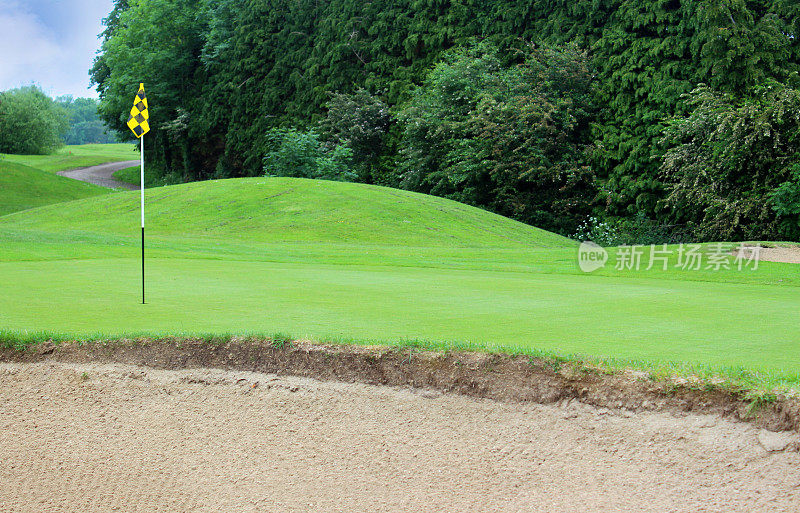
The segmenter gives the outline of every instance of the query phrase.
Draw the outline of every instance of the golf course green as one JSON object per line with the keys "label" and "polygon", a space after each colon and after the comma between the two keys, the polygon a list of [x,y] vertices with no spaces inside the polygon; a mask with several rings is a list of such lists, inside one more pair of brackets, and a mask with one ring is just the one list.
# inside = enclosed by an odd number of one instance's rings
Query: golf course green
{"label": "golf course green", "polygon": [[0,274],[3,278],[0,299],[0,324],[6,336],[28,337],[45,333],[60,337],[90,338],[140,335],[259,334],[285,333],[295,337],[361,343],[424,341],[436,347],[472,347],[507,351],[538,352],[725,369],[745,368],[795,382],[800,369],[797,328],[800,317],[800,283],[796,265],[761,261],[758,269],[676,270],[673,255],[668,269],[616,270],[613,252],[605,268],[586,274],[578,268],[578,244],[572,240],[446,199],[370,185],[289,178],[248,178],[200,182],[147,190],[147,304],[141,305],[139,246],[139,192],[118,192],[40,207],[0,216]]}

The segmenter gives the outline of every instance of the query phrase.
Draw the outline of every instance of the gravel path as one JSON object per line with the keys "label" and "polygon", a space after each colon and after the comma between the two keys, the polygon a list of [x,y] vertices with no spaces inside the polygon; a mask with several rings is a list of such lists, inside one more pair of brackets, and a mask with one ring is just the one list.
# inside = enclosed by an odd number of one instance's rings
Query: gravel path
{"label": "gravel path", "polygon": [[788,451],[798,440],[797,434],[768,433],[745,423],[734,423],[714,416],[622,413],[572,403],[553,406],[502,403],[428,391],[343,383],[244,372],[201,369],[168,371],[116,364],[0,363],[0,512],[72,512],[141,511],[155,512],[356,511],[692,511],[800,511],[800,453]]}
{"label": "gravel path", "polygon": [[109,163],[100,165],[58,172],[59,175],[105,187],[112,188],[123,188],[131,190],[139,190],[140,186],[130,184],[113,179],[113,173],[119,170],[141,164],[139,160],[128,161]]}

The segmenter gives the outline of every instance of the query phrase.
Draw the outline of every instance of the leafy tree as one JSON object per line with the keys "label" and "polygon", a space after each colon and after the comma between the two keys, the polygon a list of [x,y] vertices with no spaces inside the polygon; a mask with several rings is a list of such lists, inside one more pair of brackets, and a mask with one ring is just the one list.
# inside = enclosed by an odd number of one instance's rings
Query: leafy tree
{"label": "leafy tree", "polygon": [[64,144],[60,136],[69,128],[65,111],[56,104],[49,96],[45,95],[39,87],[33,85],[10,90],[0,93],[0,153],[25,154],[50,154]]}
{"label": "leafy tree", "polygon": [[341,145],[346,146],[353,151],[353,162],[359,181],[368,183],[385,182],[380,169],[380,161],[386,150],[386,138],[393,121],[388,105],[379,98],[370,94],[365,89],[359,89],[354,94],[333,93],[327,105],[327,115],[318,124],[320,134],[333,146]]}
{"label": "leafy tree", "polygon": [[266,138],[270,148],[264,158],[264,171],[267,176],[281,176],[324,179],[342,181],[351,181],[357,177],[350,169],[350,163],[353,153],[348,147],[339,145],[331,147],[326,147],[314,131],[301,131],[294,129],[271,129]]}
{"label": "leafy tree", "polygon": [[181,128],[191,124],[191,120],[180,120],[181,116],[190,111],[197,96],[196,76],[202,44],[201,34],[206,30],[201,0],[129,0],[117,3],[107,26],[106,36],[92,76],[100,93],[100,113],[103,120],[125,138],[133,138],[125,123],[140,82],[144,82],[149,105],[151,131],[148,135],[147,156],[152,165],[160,165],[166,170],[193,168],[193,154],[188,131]]}
{"label": "leafy tree", "polygon": [[800,161],[800,90],[775,82],[756,88],[752,95],[741,97],[717,91],[705,85],[698,87],[686,99],[691,112],[687,116],[674,118],[663,141],[669,146],[662,161],[663,178],[668,184],[669,193],[662,205],[667,216],[676,223],[686,223],[698,239],[707,240],[761,240],[797,236],[797,215],[800,211],[796,200],[798,172]]}
{"label": "leafy tree", "polygon": [[433,70],[400,116],[405,130],[401,148],[400,169],[403,173],[404,187],[450,198],[489,209],[560,233],[573,233],[580,219],[588,215],[594,194],[592,170],[588,164],[589,122],[593,108],[591,73],[586,55],[574,47],[524,47],[520,64],[506,68],[493,45],[481,44],[454,51]]}

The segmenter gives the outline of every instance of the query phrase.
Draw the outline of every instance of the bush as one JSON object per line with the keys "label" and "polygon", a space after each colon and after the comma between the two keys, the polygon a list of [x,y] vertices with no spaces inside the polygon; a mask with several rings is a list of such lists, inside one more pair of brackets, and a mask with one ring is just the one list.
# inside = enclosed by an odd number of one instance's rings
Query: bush
{"label": "bush", "polygon": [[339,144],[329,148],[324,145],[315,131],[301,131],[294,129],[271,129],[266,136],[267,142],[270,148],[264,158],[264,170],[266,176],[276,176],[310,178],[344,181],[355,181],[356,175],[350,170],[350,164],[352,157],[352,149]]}
{"label": "bush", "polygon": [[506,67],[501,53],[491,45],[484,43],[453,51],[435,67],[399,115],[404,131],[399,162],[405,188],[441,196],[484,208],[542,228],[564,234],[573,234],[579,222],[591,212],[590,206],[596,194],[593,172],[587,159],[590,152],[589,123],[593,109],[593,76],[586,54],[575,47],[536,47],[532,45],[521,48],[517,65]]}
{"label": "bush", "polygon": [[739,96],[714,90],[702,85],[685,97],[691,113],[672,119],[663,141],[670,147],[662,160],[662,176],[668,185],[669,195],[661,204],[669,222],[687,225],[698,240],[764,240],[785,237],[786,232],[797,219],[797,169],[800,164],[800,90],[772,81],[745,95]]}
{"label": "bush", "polygon": [[379,98],[372,95],[362,88],[351,94],[333,93],[327,105],[327,116],[321,120],[318,126],[320,134],[329,146],[334,147],[338,145],[345,146],[353,150],[353,167],[358,176],[358,181],[368,183],[384,182],[381,171],[381,159],[386,150],[386,140],[392,121],[388,105]]}
{"label": "bush", "polygon": [[774,210],[780,219],[780,227],[783,238],[794,240],[800,240],[800,164],[795,164],[792,169],[791,180],[783,183],[774,190],[770,198]]}
{"label": "bush", "polygon": [[60,136],[69,129],[66,112],[36,86],[28,86],[0,93],[0,153],[23,154],[50,154],[64,144]]}
{"label": "bush", "polygon": [[596,217],[589,217],[579,225],[578,230],[571,238],[581,241],[591,241],[603,246],[670,244],[686,242],[690,240],[686,231],[683,227],[664,224],[646,217],[641,213],[632,218],[614,218],[601,220]]}

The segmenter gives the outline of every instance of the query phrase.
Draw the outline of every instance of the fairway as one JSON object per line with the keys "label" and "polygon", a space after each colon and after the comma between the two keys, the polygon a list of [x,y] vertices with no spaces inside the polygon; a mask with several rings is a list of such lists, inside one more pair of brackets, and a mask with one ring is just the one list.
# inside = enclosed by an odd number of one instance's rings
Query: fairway
{"label": "fairway", "polygon": [[54,173],[65,170],[92,166],[112,162],[139,159],[139,154],[135,145],[131,143],[115,143],[111,144],[89,144],[64,146],[51,155],[14,155],[8,154],[2,156],[4,162],[24,164],[46,172]]}
{"label": "fairway", "polygon": [[0,217],[0,274],[5,277],[0,302],[3,329],[24,334],[43,331],[77,337],[114,336],[129,334],[268,334],[279,332],[312,339],[391,343],[409,339],[513,351],[541,350],[598,357],[747,368],[791,375],[800,372],[796,328],[800,315],[800,298],[795,265],[762,262],[759,270],[680,273],[673,271],[617,271],[610,267],[589,275],[577,269],[577,243],[559,236],[445,199],[367,185],[283,178],[255,178],[204,182],[148,190],[148,304],[140,305],[137,193],[120,192]]}

